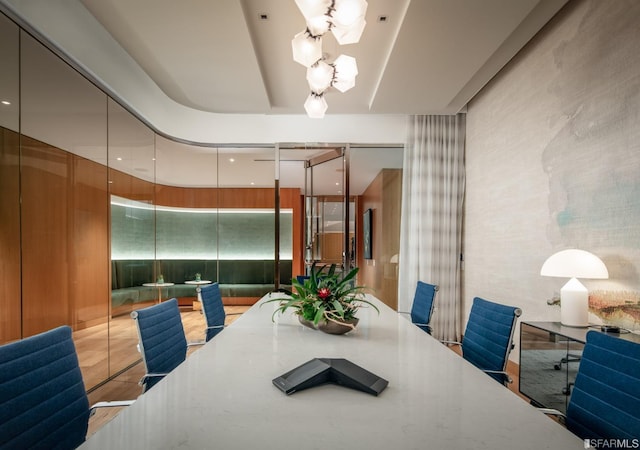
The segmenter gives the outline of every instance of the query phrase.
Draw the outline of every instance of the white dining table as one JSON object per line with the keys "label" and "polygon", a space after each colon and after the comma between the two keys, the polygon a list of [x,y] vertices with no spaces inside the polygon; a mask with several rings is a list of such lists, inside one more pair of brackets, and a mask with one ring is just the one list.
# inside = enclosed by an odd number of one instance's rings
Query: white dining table
{"label": "white dining table", "polygon": [[[398,449],[582,449],[584,442],[411,323],[404,315],[399,314],[373,297],[367,297],[380,308],[379,314],[369,306],[358,311],[360,321],[355,330],[344,335],[330,335],[302,326],[293,313],[277,314],[271,319],[278,302],[264,303],[278,294],[268,294],[211,341],[189,356],[187,360],[87,440],[82,447],[88,449]],[[327,384],[285,395],[271,380],[314,358],[345,358],[388,381],[388,385],[378,396],[332,384]]]}

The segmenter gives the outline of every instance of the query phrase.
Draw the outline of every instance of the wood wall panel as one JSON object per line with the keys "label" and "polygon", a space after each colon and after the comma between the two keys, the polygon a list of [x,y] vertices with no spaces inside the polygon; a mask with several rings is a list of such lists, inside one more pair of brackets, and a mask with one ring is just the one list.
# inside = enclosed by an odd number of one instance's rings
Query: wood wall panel
{"label": "wood wall panel", "polygon": [[109,314],[110,293],[109,262],[109,199],[107,189],[107,167],[80,157],[74,156],[74,176],[72,188],[74,200],[69,240],[73,243],[73,250],[70,254],[70,265],[71,295],[74,329],[79,329],[106,321]]}
{"label": "wood wall panel", "polygon": [[[381,274],[378,269],[378,263],[380,259],[380,247],[377,240],[381,235],[381,231],[379,220],[382,213],[382,171],[374,179],[363,193],[359,205],[357,218],[359,234],[358,241],[358,250],[359,283],[373,289],[374,294],[387,305],[388,302],[380,291],[381,287],[378,282],[381,278]],[[363,239],[362,220],[364,211],[371,208],[372,212],[371,232],[372,234],[372,259],[366,261],[363,257],[363,252],[364,246]]]}
{"label": "wood wall panel", "polygon": [[109,193],[124,198],[145,202],[153,203],[154,199],[154,183],[137,178],[117,170],[109,168],[108,172],[109,180]]}
{"label": "wood wall panel", "polygon": [[72,157],[66,152],[41,143],[22,135],[22,169],[21,182],[22,204],[22,292],[23,314],[23,337],[30,336],[64,324],[70,324],[70,310],[68,277],[69,271],[68,213],[71,199],[68,183],[68,178],[72,169]]}
{"label": "wood wall panel", "polygon": [[17,133],[0,127],[0,270],[0,344],[19,339],[21,335],[21,293],[20,270],[20,200],[19,185],[20,181],[19,162],[19,137]]}
{"label": "wood wall panel", "polygon": [[383,169],[383,194],[382,192],[383,204],[382,225],[383,235],[380,243],[382,251],[381,257],[382,275],[382,289],[389,306],[397,310],[398,306],[398,263],[391,263],[391,258],[399,254],[400,238],[400,226],[402,195],[402,170],[396,169]]}
{"label": "wood wall panel", "polygon": [[[275,208],[274,188],[193,188],[156,185],[156,204],[166,206],[192,208]],[[300,190],[296,188],[280,188],[281,208],[297,208],[299,203]]]}
{"label": "wood wall panel", "polygon": [[[359,283],[374,289],[374,294],[390,307],[397,309],[397,264],[391,263],[391,258],[398,253],[400,233],[400,220],[402,177],[402,171],[398,169],[383,169],[365,190],[358,203],[358,220],[361,219],[365,209],[372,209],[372,260],[364,260],[361,250],[358,253]],[[362,220],[359,220],[358,248],[363,249],[362,236]]]}

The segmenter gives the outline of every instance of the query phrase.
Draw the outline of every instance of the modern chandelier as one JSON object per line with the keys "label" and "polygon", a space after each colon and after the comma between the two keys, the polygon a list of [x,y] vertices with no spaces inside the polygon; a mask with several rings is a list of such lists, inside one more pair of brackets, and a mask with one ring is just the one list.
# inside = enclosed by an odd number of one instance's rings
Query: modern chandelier
{"label": "modern chandelier", "polygon": [[292,41],[293,59],[308,69],[306,77],[311,91],[304,104],[307,115],[311,118],[323,118],[328,106],[324,94],[331,86],[343,93],[355,86],[355,78],[358,73],[356,61],[353,57],[341,54],[332,63],[326,62],[322,49],[322,38],[325,33],[331,31],[339,45],[358,43],[366,24],[365,15],[368,4],[366,0],[295,0],[306,21],[306,29],[295,35]]}

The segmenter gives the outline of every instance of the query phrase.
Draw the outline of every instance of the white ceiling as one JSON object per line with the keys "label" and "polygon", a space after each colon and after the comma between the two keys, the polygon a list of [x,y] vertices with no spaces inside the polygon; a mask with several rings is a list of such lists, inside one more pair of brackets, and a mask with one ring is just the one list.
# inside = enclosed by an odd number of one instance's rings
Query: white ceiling
{"label": "white ceiling", "polygon": [[[360,194],[382,168],[402,168],[402,150],[393,147],[403,143],[405,114],[454,114],[464,110],[468,102],[553,16],[568,0],[368,0],[367,25],[359,43],[340,47],[329,32],[322,46],[329,62],[342,53],[356,57],[359,71],[355,87],[346,93],[328,92],[329,109],[324,120],[307,119],[302,105],[309,92],[304,67],[292,61],[291,38],[305,27],[303,17],[292,0],[0,0],[0,5],[6,7],[113,96],[166,136],[201,144],[197,146],[162,138],[156,141],[156,168],[141,168],[139,162],[121,169],[142,178],[153,176],[158,183],[182,186],[272,186],[274,164],[268,160],[275,142],[289,142],[291,147],[301,146],[305,151],[283,148],[281,186],[304,186],[302,163],[290,160],[306,159],[321,152],[322,147],[358,143],[352,152],[351,194]],[[342,175],[333,162],[316,179],[316,193],[337,194],[344,188],[338,185]],[[243,163],[229,163],[227,153]],[[251,144],[268,143],[267,147],[252,148]],[[128,151],[139,152],[135,145]]]}
{"label": "white ceiling", "polygon": [[[290,40],[305,27],[303,17],[292,0],[79,0],[168,96],[180,104],[202,111],[225,113],[304,114],[303,103],[309,91],[305,78],[305,68],[292,60]],[[330,33],[325,35],[323,48],[330,62],[342,53],[356,57],[359,70],[356,87],[346,93],[332,92],[328,94],[329,114],[453,114],[461,111],[473,96],[549,19],[567,0],[368,0],[367,25],[359,44],[339,46]]]}

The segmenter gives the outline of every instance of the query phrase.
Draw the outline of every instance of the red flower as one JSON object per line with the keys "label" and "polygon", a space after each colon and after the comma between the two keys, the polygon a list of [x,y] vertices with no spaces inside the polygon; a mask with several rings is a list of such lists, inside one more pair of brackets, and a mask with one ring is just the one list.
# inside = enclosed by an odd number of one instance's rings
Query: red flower
{"label": "red flower", "polygon": [[331,295],[331,293],[330,289],[326,287],[321,287],[323,288],[318,289],[317,296],[318,294],[318,297],[324,300],[325,299]]}

